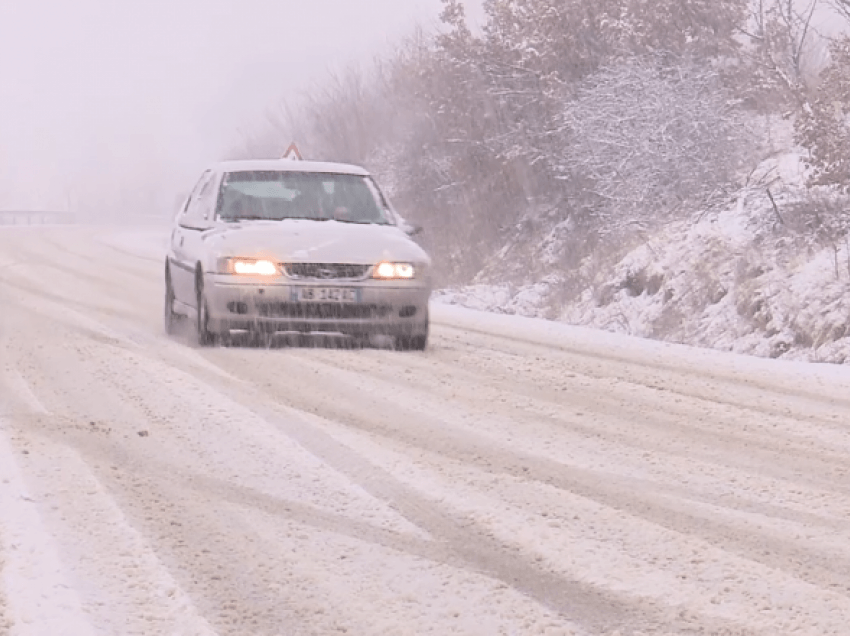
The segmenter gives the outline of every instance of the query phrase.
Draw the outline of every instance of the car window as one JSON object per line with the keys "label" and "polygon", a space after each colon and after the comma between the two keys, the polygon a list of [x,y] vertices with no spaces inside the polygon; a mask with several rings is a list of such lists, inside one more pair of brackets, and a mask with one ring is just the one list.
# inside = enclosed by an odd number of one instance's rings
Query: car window
{"label": "car window", "polygon": [[287,219],[334,220],[343,222],[369,224],[392,224],[392,216],[368,177],[352,174],[281,171],[245,171],[226,174],[222,180],[217,206],[217,213],[220,219],[230,221],[244,219],[283,220]]}
{"label": "car window", "polygon": [[189,222],[202,220],[208,216],[204,214],[204,195],[209,193],[214,181],[214,171],[208,170],[203,175],[196,186],[191,195],[185,212],[181,219]]}
{"label": "car window", "polygon": [[209,178],[203,186],[197,197],[197,215],[204,219],[210,219],[214,211],[215,206],[216,194],[215,186],[218,181],[216,173],[211,173]]}
{"label": "car window", "polygon": [[375,196],[387,213],[388,217],[394,221],[397,221],[394,209],[390,202],[375,180],[371,176],[366,180],[368,185],[372,190]]}
{"label": "car window", "polygon": [[177,215],[177,219],[178,223],[182,223],[189,216],[191,206],[197,195],[207,182],[211,171],[206,169],[202,174],[183,203]]}
{"label": "car window", "polygon": [[211,170],[205,170],[193,188],[189,196],[190,201],[196,198],[199,193],[202,189],[208,182],[209,178],[211,174]]}

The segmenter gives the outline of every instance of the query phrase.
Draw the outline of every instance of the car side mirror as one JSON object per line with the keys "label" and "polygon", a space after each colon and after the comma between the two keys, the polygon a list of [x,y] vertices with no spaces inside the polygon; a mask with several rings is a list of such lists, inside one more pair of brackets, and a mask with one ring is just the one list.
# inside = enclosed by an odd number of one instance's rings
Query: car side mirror
{"label": "car side mirror", "polygon": [[213,224],[203,219],[185,218],[178,222],[178,225],[183,228],[188,229],[202,231],[212,229]]}
{"label": "car side mirror", "polygon": [[395,216],[397,227],[411,237],[419,234],[423,231],[423,227],[419,225],[411,224],[402,216],[396,211],[390,208],[389,211]]}

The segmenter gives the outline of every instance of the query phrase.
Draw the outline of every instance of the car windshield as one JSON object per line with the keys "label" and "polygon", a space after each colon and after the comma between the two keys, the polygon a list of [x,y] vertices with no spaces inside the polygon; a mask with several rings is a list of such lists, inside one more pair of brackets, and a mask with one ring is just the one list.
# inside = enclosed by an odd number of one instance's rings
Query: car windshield
{"label": "car windshield", "polygon": [[246,171],[228,173],[222,181],[217,210],[220,219],[225,221],[307,219],[320,221],[333,220],[352,223],[371,224],[391,224],[391,217],[376,186],[369,177],[348,174],[277,171]]}

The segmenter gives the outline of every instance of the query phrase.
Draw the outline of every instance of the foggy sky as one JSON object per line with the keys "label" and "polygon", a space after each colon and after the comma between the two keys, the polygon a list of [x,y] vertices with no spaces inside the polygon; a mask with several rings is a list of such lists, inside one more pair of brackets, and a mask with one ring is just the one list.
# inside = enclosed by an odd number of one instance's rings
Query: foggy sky
{"label": "foggy sky", "polygon": [[218,160],[238,139],[238,129],[245,129],[283,96],[290,98],[325,77],[328,69],[379,54],[417,24],[434,25],[440,8],[440,0],[146,0],[137,3],[118,0],[0,0],[0,207],[64,208],[69,198],[81,207],[144,207],[158,184],[162,184],[159,200],[151,205],[171,204],[174,189],[188,189],[205,163]]}
{"label": "foggy sky", "polygon": [[[175,192],[189,189],[204,164],[221,159],[239,141],[238,129],[246,130],[282,97],[294,98],[309,85],[321,82],[330,68],[359,60],[364,62],[410,31],[416,23],[435,26],[440,0],[141,0],[0,0],[0,208],[85,208],[117,214],[124,209],[140,212],[159,206],[172,206]],[[467,0],[473,18],[480,17],[481,0]]]}

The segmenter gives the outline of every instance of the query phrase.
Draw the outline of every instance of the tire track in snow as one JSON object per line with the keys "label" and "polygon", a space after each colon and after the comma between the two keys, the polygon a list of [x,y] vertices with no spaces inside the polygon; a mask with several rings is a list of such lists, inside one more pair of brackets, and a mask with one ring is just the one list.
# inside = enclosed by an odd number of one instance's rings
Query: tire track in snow
{"label": "tire track in snow", "polygon": [[189,364],[194,372],[214,376],[238,384],[244,381],[228,373],[219,366],[211,363],[196,351],[184,343],[161,336],[152,335],[149,331],[141,331],[139,327],[105,314],[98,308],[77,302],[78,309],[96,313],[97,318],[62,304],[60,298],[34,290],[21,288],[16,290],[19,295],[14,299],[8,298],[6,305],[6,315],[11,316],[14,309],[27,312],[28,320],[36,319],[43,323],[46,331],[54,324],[58,323],[88,339],[145,356],[152,360],[168,359],[177,364]]}
{"label": "tire track in snow", "polygon": [[[0,345],[7,366],[0,368],[0,396],[16,416],[0,415],[0,533],[11,536],[6,542],[18,559],[7,558],[5,576],[11,628],[11,636],[53,636],[64,633],[85,636],[96,633],[125,634],[178,633],[182,636],[215,636],[210,626],[198,615],[191,602],[114,501],[113,497],[64,438],[53,442],[38,433],[41,423],[55,418],[41,402],[14,364],[8,330]],[[82,599],[73,592],[84,580],[88,595]],[[16,504],[15,489],[26,504]],[[13,322],[7,313],[6,326]]]}
{"label": "tire track in snow", "polygon": [[257,414],[376,499],[388,504],[405,518],[431,535],[449,556],[449,563],[484,573],[526,594],[565,617],[596,630],[604,630],[628,623],[631,610],[618,598],[588,590],[580,583],[558,577],[538,568],[461,518],[455,518],[419,492],[398,483],[391,474],[379,469],[291,411],[284,413],[277,412],[272,405],[265,405],[261,395],[242,389],[238,392],[219,383],[215,390]]}
{"label": "tire track in snow", "polygon": [[[110,307],[97,302],[81,300],[73,284],[65,287],[69,292],[66,296],[50,291],[57,286],[54,277],[48,277],[46,286],[44,277],[28,275],[21,280],[0,277],[0,288],[4,283],[18,298],[8,300],[52,320],[61,321],[94,340],[121,347],[144,351],[153,360],[163,357],[182,363],[189,361],[197,372],[216,375],[234,382],[241,382],[216,365],[209,362],[183,340],[167,338],[161,329],[161,313],[158,309],[150,315],[156,318],[154,333],[150,329],[151,323],[145,321],[145,326],[140,326],[140,320],[147,317],[135,311]],[[69,248],[61,243],[51,243],[55,248],[30,252],[38,256],[39,262],[47,262],[55,270],[65,274],[70,271],[86,280],[87,262],[83,261],[76,268],[62,259],[61,252]],[[125,304],[137,303],[142,286],[159,291],[162,282],[158,277],[140,286],[141,279],[131,285],[115,284],[107,296],[112,299],[121,296]],[[103,290],[98,278],[93,280],[94,286],[89,285],[89,297],[104,297]],[[155,276],[161,276],[160,267],[149,273]],[[103,269],[110,271],[108,260]],[[96,240],[96,233],[88,239]]]}
{"label": "tire track in snow", "polygon": [[[845,589],[822,589],[788,573],[724,551],[692,533],[682,534],[568,491],[553,496],[553,487],[525,478],[489,474],[478,467],[405,448],[399,444],[393,448],[338,425],[334,427],[348,443],[384,466],[393,466],[398,477],[406,483],[425,486],[460,514],[472,518],[504,541],[517,540],[552,569],[602,587],[611,586],[627,594],[670,604],[678,612],[664,627],[678,634],[689,633],[766,634],[787,633],[843,635],[848,616]],[[774,621],[788,629],[779,631],[763,617],[769,609]],[[797,606],[788,600],[806,597],[806,603]],[[751,585],[754,580],[766,582],[763,587]],[[845,548],[837,538],[834,547]]]}
{"label": "tire track in snow", "polygon": [[[8,610],[8,602],[6,598],[5,590],[0,589],[0,636],[10,636],[10,631],[12,623],[11,615]],[[4,547],[6,542],[3,536],[3,531],[0,527],[0,580],[4,575],[6,566],[5,551]]]}
{"label": "tire track in snow", "polygon": [[[835,467],[844,467],[844,456],[850,449],[850,427],[835,421],[819,422],[818,428],[809,426],[801,432],[800,422],[788,414],[782,416],[758,414],[760,420],[741,425],[750,412],[703,398],[682,400],[678,396],[621,380],[600,379],[579,374],[573,370],[555,369],[538,360],[533,371],[524,371],[525,377],[509,374],[469,355],[472,361],[443,356],[439,350],[432,358],[413,357],[400,364],[388,357],[379,365],[373,356],[352,357],[316,351],[303,358],[306,365],[334,372],[341,369],[397,384],[411,385],[411,378],[415,383],[415,390],[438,396],[441,404],[462,401],[465,406],[475,406],[480,413],[489,410],[507,411],[524,420],[532,414],[541,420],[559,421],[571,430],[581,430],[591,437],[607,436],[623,445],[644,449],[651,437],[663,435],[665,444],[687,436],[690,456],[698,446],[704,453],[721,446],[725,463],[729,453],[752,463],[752,453],[773,452],[771,459],[792,449],[795,454]],[[593,422],[587,415],[604,416]],[[657,409],[658,402],[664,402],[664,409]],[[437,365],[444,371],[433,373]],[[463,389],[475,385],[474,391]]]}
{"label": "tire track in snow", "polygon": [[[102,287],[118,287],[115,277],[99,275],[93,272],[102,271],[113,275],[119,273],[124,277],[130,277],[132,281],[131,289],[139,285],[150,284],[149,272],[127,267],[126,263],[135,261],[139,257],[125,252],[123,260],[116,261],[115,254],[104,255],[101,243],[96,240],[96,230],[92,227],[89,234],[74,236],[75,242],[68,241],[68,235],[62,240],[55,238],[51,232],[38,235],[38,241],[23,242],[14,247],[18,259],[27,263],[43,265],[62,272],[70,272],[76,277]],[[85,245],[84,249],[74,249],[77,243]],[[145,270],[149,269],[148,263],[139,263],[145,266]]]}
{"label": "tire track in snow", "polygon": [[[783,395],[787,382],[761,380],[747,388],[741,374],[696,373],[674,359],[659,373],[651,358],[637,360],[631,355],[606,358],[578,345],[579,354],[507,337],[478,336],[453,327],[439,326],[433,350],[424,355],[402,356],[369,352],[355,354],[301,350],[274,352],[231,350],[198,353],[233,375],[255,380],[264,397],[230,385],[231,396],[250,408],[256,400],[265,405],[264,419],[271,422],[287,415],[282,403],[328,416],[336,422],[313,422],[320,431],[345,447],[338,460],[350,465],[349,454],[369,458],[367,469],[359,474],[356,464],[350,467],[360,480],[383,478],[371,469],[382,464],[341,432],[376,438],[382,447],[399,448],[404,462],[420,462],[436,471],[438,464],[427,453],[479,467],[496,478],[550,482],[557,491],[576,494],[645,520],[653,526],[712,541],[720,549],[826,587],[828,582],[847,588],[846,552],[826,541],[818,547],[819,538],[828,529],[827,518],[821,518],[822,527],[808,528],[833,504],[839,512],[847,502],[846,474],[833,473],[837,463],[825,450],[830,435],[842,433],[842,415],[847,416],[846,403],[825,390],[790,391]],[[530,401],[523,402],[520,393],[535,382],[550,389],[558,366],[566,372],[578,372],[603,383],[610,379],[614,390],[595,387],[581,409],[602,424],[599,465],[582,466],[567,452],[559,458],[543,445],[529,447],[539,429],[552,434],[558,417],[543,417],[560,400],[549,401],[544,392],[530,393]],[[452,366],[478,372],[478,384],[521,378],[506,407],[486,395],[471,396],[470,391],[441,392],[431,380],[423,393],[409,390],[418,374],[470,385]],[[642,438],[616,417],[619,400],[633,394],[636,411],[660,424],[645,431],[644,449],[657,455],[640,462],[632,479],[611,477],[611,466],[622,452],[637,457]],[[763,410],[775,423],[799,421],[800,428],[814,435],[810,444],[783,431],[772,438],[768,428],[744,437],[734,433],[733,427],[758,417]],[[479,426],[500,409],[516,423],[512,436],[489,440],[464,434],[464,409],[474,416],[468,423]],[[716,470],[728,469],[725,479],[753,479],[753,490],[734,490],[743,501],[709,499],[710,456],[713,448]],[[687,441],[698,453],[690,466],[682,464],[688,447],[682,445],[677,458],[665,442]],[[718,633],[741,634],[696,618],[681,624]],[[593,424],[568,428],[557,435],[581,433],[586,441],[592,440]],[[776,634],[792,630],[765,611],[765,624]],[[397,480],[388,486],[393,497],[405,495],[390,464],[383,471]],[[426,484],[414,483],[413,490],[433,505],[435,496]],[[197,370],[164,354],[164,362],[197,376]],[[804,515],[795,507],[812,494],[813,515]],[[659,471],[670,460],[669,477],[683,483],[662,484]],[[134,318],[140,330],[159,328],[144,315]],[[711,437],[700,432],[713,424],[711,417],[724,425]],[[152,285],[143,290],[151,304],[160,303]],[[219,388],[223,378],[204,376],[207,385]],[[788,519],[801,522],[782,530],[783,509]],[[411,404],[430,400],[430,414]],[[311,368],[318,370],[318,383],[304,376]],[[533,371],[541,360],[549,368],[545,374]],[[677,624],[657,606],[664,624]],[[786,463],[788,468],[767,466],[769,459]],[[702,407],[708,411],[705,421],[694,417]],[[332,373],[335,366],[349,367],[349,373]],[[109,284],[101,293],[112,293],[121,286]],[[654,616],[648,612],[642,624],[649,628]],[[680,402],[694,396],[701,400],[690,405]],[[508,499],[508,491],[498,490],[498,500]],[[750,449],[735,450],[735,444],[750,444]],[[758,515],[775,517],[762,524]],[[749,454],[752,464],[749,470],[743,462]],[[459,476],[479,492],[479,485]],[[633,392],[628,382],[643,388]],[[439,506],[442,515],[455,516]],[[728,451],[736,457],[723,460]]]}
{"label": "tire track in snow", "polygon": [[101,632],[112,634],[179,634],[187,636],[214,636],[215,632],[198,613],[190,599],[159,560],[146,539],[135,529],[115,502],[113,494],[77,453],[66,445],[22,434],[19,444],[27,449],[27,471],[37,498],[50,506],[50,512],[45,515],[56,534],[55,543],[61,546],[61,555],[71,564],[78,580],[84,581],[88,592],[83,604]]}
{"label": "tire track in snow", "polygon": [[[138,312],[132,308],[144,288],[152,289],[162,282],[157,278],[145,278],[144,271],[125,272],[108,261],[102,261],[99,267],[97,260],[76,255],[60,242],[52,242],[35,233],[33,242],[16,243],[8,249],[15,258],[14,266],[0,273],[0,285],[5,285],[16,291],[38,296],[65,306],[72,306],[82,310],[94,311],[104,317],[119,317],[125,320],[136,321],[139,317]],[[133,276],[130,281],[121,281],[114,275]],[[94,274],[93,270],[113,275]],[[160,312],[151,314],[159,316]]]}
{"label": "tire track in snow", "polygon": [[[541,567],[515,547],[496,538],[467,518],[449,513],[424,492],[401,483],[393,475],[338,441],[295,409],[281,410],[258,394],[242,391],[237,394],[226,386],[219,386],[218,390],[231,399],[250,408],[316,455],[358,484],[380,501],[386,501],[407,518],[446,545],[460,563],[503,582],[596,633],[600,633],[633,624],[662,624],[661,612],[644,604],[639,605],[609,590],[594,588],[576,580],[556,574]],[[342,417],[337,420],[352,424],[347,418]]]}
{"label": "tire track in snow", "polygon": [[[108,301],[113,304],[99,303],[80,299],[81,294],[78,288],[74,294],[63,295],[54,291],[48,291],[45,287],[55,289],[58,285],[59,277],[47,276],[52,283],[46,286],[41,284],[44,279],[36,273],[29,272],[22,276],[18,275],[14,280],[9,276],[0,279],[0,284],[17,292],[32,296],[37,296],[60,305],[74,307],[81,310],[93,311],[102,316],[118,316],[128,320],[134,320],[138,319],[137,313],[129,309],[125,302],[121,307],[115,305],[113,295],[107,296]],[[65,290],[75,289],[70,285],[59,288]],[[91,294],[91,287],[86,292]]]}
{"label": "tire track in snow", "polygon": [[[509,559],[504,563],[504,547],[493,543],[484,536],[474,536],[471,541],[479,547],[487,545],[486,549],[477,552],[470,549],[470,531],[457,525],[455,520],[445,519],[443,514],[436,513],[431,521],[422,512],[433,506],[410,491],[392,492],[379,488],[375,489],[375,483],[392,484],[391,476],[385,474],[371,475],[368,471],[368,465],[363,465],[353,474],[351,470],[352,459],[341,447],[333,448],[332,440],[318,438],[308,439],[303,438],[304,432],[299,424],[294,430],[288,431],[288,435],[305,445],[329,464],[338,468],[345,466],[342,472],[362,484],[364,478],[370,485],[369,491],[380,500],[390,502],[394,505],[407,508],[406,515],[413,515],[412,520],[427,529],[444,524],[441,536],[445,541],[447,531],[451,528],[449,542],[453,549],[465,554],[466,560],[508,582],[513,581],[514,585],[549,605],[555,604],[558,609],[563,610],[563,599],[567,596],[584,599],[588,602],[576,602],[578,607],[592,608],[598,626],[600,613],[606,616],[604,620],[608,621],[624,608],[620,607],[619,601],[590,593],[578,584],[555,579],[550,575],[521,560]],[[418,503],[421,509],[417,515],[412,502]],[[366,469],[365,476],[355,474]],[[600,603],[604,606],[600,612]]]}
{"label": "tire track in snow", "polygon": [[[837,424],[841,422],[838,416],[850,409],[850,399],[837,394],[827,395],[806,388],[783,377],[771,383],[741,371],[726,376],[714,370],[711,364],[701,369],[687,363],[677,363],[677,354],[671,352],[666,361],[659,360],[637,359],[634,353],[624,354],[581,347],[577,342],[546,342],[544,338],[536,335],[525,337],[521,334],[507,334],[504,329],[475,326],[471,320],[456,322],[438,318],[433,321],[454,343],[471,352],[490,349],[507,353],[519,353],[525,359],[534,349],[542,357],[562,357],[566,368],[599,379],[612,378],[658,390],[723,404],[755,413],[788,414],[787,406],[777,410],[773,398],[780,398],[786,405],[789,397],[797,397],[800,404],[796,414],[807,417],[825,410],[827,414],[818,416],[828,423]],[[600,373],[598,368],[607,364],[607,373]],[[723,353],[707,350],[700,352],[708,355]],[[768,362],[757,358],[754,362]]]}
{"label": "tire track in snow", "polygon": [[93,627],[67,574],[55,542],[45,527],[37,506],[27,487],[16,456],[6,437],[9,426],[5,418],[0,417],[0,538],[4,543],[5,562],[2,574],[2,583],[5,591],[7,620],[11,636],[53,636],[70,632],[76,636],[96,636],[97,632]]}
{"label": "tire track in snow", "polygon": [[[585,619],[601,628],[618,622],[618,615],[629,610],[620,606],[618,600],[587,593],[580,584],[558,579],[509,554],[502,557],[503,547],[463,526],[458,520],[445,517],[435,505],[415,492],[392,490],[393,478],[382,472],[375,474],[369,472],[368,463],[353,456],[342,447],[317,431],[313,438],[305,438],[303,423],[288,424],[281,421],[281,414],[264,414],[266,420],[274,422],[277,427],[288,426],[287,435],[348,477],[378,499],[399,508],[415,523],[427,531],[438,530],[440,541],[447,542],[463,564],[494,576],[571,617],[571,612],[565,612],[565,603],[575,603],[577,620]],[[220,392],[224,388],[236,401],[255,411],[260,396],[232,386],[223,386],[219,381],[216,391]],[[149,371],[149,377],[162,377],[168,370],[163,367],[162,374]],[[86,358],[96,359],[91,352],[86,351]],[[109,373],[119,379],[123,374]],[[92,343],[95,348],[105,343]],[[105,361],[96,366],[104,367]]]}
{"label": "tire track in snow", "polygon": [[[704,537],[713,544],[745,559],[753,559],[769,567],[780,568],[824,588],[842,589],[847,585],[848,555],[838,557],[827,550],[813,550],[811,541],[792,542],[758,529],[756,524],[718,515],[718,509],[699,505],[688,497],[670,497],[654,491],[652,481],[643,482],[625,476],[615,477],[592,470],[571,468],[563,463],[511,447],[507,439],[503,445],[486,444],[479,438],[464,436],[440,424],[441,408],[427,407],[429,403],[446,403],[440,399],[430,402],[424,397],[415,398],[405,394],[398,384],[383,386],[362,370],[348,376],[339,370],[324,369],[315,376],[334,387],[332,400],[321,398],[321,394],[308,388],[311,374],[303,368],[322,367],[312,359],[314,352],[295,353],[297,360],[279,359],[275,367],[274,378],[287,377],[286,388],[278,382],[270,390],[284,401],[369,433],[384,436],[388,442],[401,440],[415,448],[422,448],[466,464],[480,466],[488,471],[526,479],[534,479],[589,498],[685,535]],[[392,395],[392,400],[409,406],[393,409],[381,395]],[[240,352],[220,351],[216,355],[228,353],[237,358]],[[516,434],[521,437],[530,433],[517,428]],[[424,417],[422,410],[431,412],[432,418]],[[413,404],[422,404],[422,408],[409,408]],[[325,352],[315,352],[322,358]],[[458,422],[457,416],[448,421]],[[381,356],[383,362],[390,360]]]}
{"label": "tire track in snow", "polygon": [[[205,528],[210,530],[210,536],[219,537],[221,541],[226,538],[227,526],[223,526],[221,521],[215,513],[211,513],[212,507],[193,505],[189,503],[197,497],[184,496],[177,498],[173,493],[163,496],[148,494],[141,501],[147,500],[146,508],[148,512],[148,517],[152,516],[161,522],[176,518],[169,515],[169,508],[172,512],[176,508],[183,515],[189,510],[186,528],[182,532],[188,533],[187,538],[192,536],[198,528]],[[152,392],[145,390],[143,378],[165,378],[173,373],[159,365],[160,370],[155,372],[148,363],[134,372],[128,368],[120,371],[113,358],[113,362],[108,362],[103,356],[109,353],[101,343],[92,343],[77,353],[95,368],[103,368],[106,372],[104,379],[112,378],[116,380],[123,379],[128,383],[129,387],[123,386],[119,383],[115,392],[111,393],[124,399],[132,396],[131,388],[135,386],[142,392],[138,395],[147,401],[151,400]],[[246,589],[252,589],[260,580],[251,583],[251,579],[244,579],[245,575],[232,567],[228,568],[226,562],[213,560],[206,568],[196,562],[194,571],[198,573],[215,573],[220,567],[224,568],[223,572],[219,572],[219,577],[224,573],[230,581],[244,581],[241,585],[250,586]],[[263,616],[274,616],[266,613],[275,611],[275,605],[269,600],[269,607],[259,614],[244,614],[240,615],[242,621],[260,620],[263,625]],[[143,480],[134,489],[135,493],[154,493],[158,491],[150,482]],[[262,561],[256,561],[256,567],[251,571],[258,572],[262,571]],[[179,537],[181,530],[171,529],[168,534]],[[193,541],[183,540],[184,544],[198,546],[197,538]],[[214,597],[221,598],[226,594],[224,590],[220,590]],[[183,386],[191,386],[190,382],[198,384],[187,377]],[[49,386],[59,388],[61,384],[49,382]],[[215,552],[221,553],[223,545],[217,545]],[[255,600],[253,604],[258,610],[261,604]],[[250,559],[255,562],[259,555],[253,555]],[[201,562],[209,562],[208,558],[200,557]],[[138,480],[137,471],[133,470],[134,479]],[[121,463],[127,467],[129,461],[125,459]],[[65,374],[58,368],[56,372],[61,376]],[[174,505],[175,501],[181,502],[186,505]],[[48,382],[48,378],[44,378],[43,382]],[[162,433],[154,433],[157,437]],[[161,529],[157,534],[164,533]],[[156,515],[150,514],[156,510]],[[219,531],[213,531],[217,526]],[[156,501],[163,502],[156,505]],[[190,394],[196,392],[189,390]],[[140,372],[144,375],[137,376]]]}
{"label": "tire track in snow", "polygon": [[[292,353],[317,375],[337,378],[339,386],[358,382],[357,378],[372,378],[368,385],[353,394],[383,392],[406,404],[435,404],[439,406],[418,409],[421,415],[439,415],[447,420],[475,422],[474,413],[488,413],[490,421],[505,421],[503,428],[512,427],[527,437],[553,440],[562,449],[561,458],[570,457],[570,448],[593,450],[602,456],[620,456],[630,471],[657,473],[659,481],[666,479],[665,493],[677,497],[691,492],[692,487],[679,485],[675,474],[665,475],[656,467],[665,462],[646,458],[646,453],[658,453],[678,467],[683,461],[705,471],[726,474],[730,468],[743,475],[742,481],[763,485],[765,490],[775,491],[777,484],[786,484],[785,489],[806,484],[807,490],[829,492],[842,485],[850,491],[850,474],[845,459],[850,440],[844,440],[846,452],[837,439],[815,437],[813,427],[804,428],[789,418],[767,417],[756,423],[748,422],[746,414],[704,400],[682,404],[664,393],[660,396],[671,403],[657,409],[659,395],[644,388],[585,379],[567,380],[567,390],[547,388],[544,379],[532,378],[515,386],[509,378],[482,372],[475,375],[451,361],[429,360],[430,365],[440,364],[442,371],[428,373],[424,359],[407,362],[412,368],[395,367],[390,358],[382,358],[379,365],[373,356],[342,356],[329,352]],[[702,502],[729,505],[736,503],[718,477],[713,477],[718,493],[713,497],[707,493]],[[782,515],[784,510],[766,498],[760,503],[741,503],[746,511]],[[826,520],[813,514],[811,501],[800,502],[794,510],[794,517],[822,523]],[[834,523],[844,527],[844,517],[836,514]],[[793,435],[790,439],[779,434],[788,431]],[[742,429],[755,431],[750,434],[738,434]],[[568,446],[557,438],[569,438]]]}
{"label": "tire track in snow", "polygon": [[[825,397],[817,393],[807,392],[807,396],[814,396],[814,401],[805,401],[797,403],[795,413],[802,413],[808,410],[813,403],[816,408],[811,410],[822,413],[821,418],[822,423],[840,429],[840,421],[835,421],[835,415],[845,411],[842,404],[836,403],[829,397]],[[758,389],[741,392],[736,392],[736,399],[734,404],[728,405],[754,417],[758,415],[762,406],[773,408],[770,404],[765,403],[777,398],[783,398],[782,394],[776,387],[771,385],[771,394],[766,398]],[[617,364],[617,376],[626,382],[633,382],[643,380],[648,389],[658,392],[659,385],[663,386],[668,376],[675,380],[675,373],[656,374],[648,379],[642,378],[637,372],[646,370],[645,365],[631,366]],[[569,364],[567,368],[574,369],[577,361],[581,371],[596,375],[600,380],[610,376],[605,374],[611,372],[614,367],[610,365],[600,374],[598,370],[599,362],[596,356],[587,355],[577,360],[575,356],[569,355],[551,357],[559,357]],[[471,338],[472,344],[480,344],[483,349],[492,347],[500,351],[506,349],[527,360],[528,351],[535,348],[521,344],[518,346],[509,340],[489,339],[481,338],[479,343],[475,338]],[[709,403],[724,401],[716,399],[718,394],[718,387],[725,389],[735,387],[735,382],[720,376],[725,382],[716,383],[707,393],[705,387],[699,388],[699,398]],[[807,466],[799,462],[799,446],[795,448],[781,447],[781,445],[776,448],[778,455],[784,454],[787,458],[789,452],[793,452],[800,469]],[[420,361],[424,367],[432,366],[429,356],[410,356],[411,361],[399,366],[414,365]],[[786,564],[795,560],[798,555],[790,554],[778,554],[777,562]],[[782,406],[774,410],[774,415],[788,416],[787,399],[783,399]],[[689,532],[700,532],[698,516],[685,530]],[[685,386],[680,394],[684,397],[693,396],[693,387]],[[765,443],[765,438],[750,440],[760,447]],[[759,409],[754,408],[750,396],[755,396],[759,398],[757,402]],[[741,552],[746,553],[751,553],[750,547],[758,548],[760,543],[756,543]],[[686,414],[681,407],[676,415],[684,419]],[[658,396],[664,401],[670,401],[674,396]],[[437,355],[441,354],[440,346],[442,342],[438,341],[436,349]],[[815,472],[825,476],[825,470],[819,467]],[[456,331],[465,338],[469,338],[469,333]],[[544,347],[536,347],[540,354],[544,355]],[[713,518],[716,513],[707,513],[708,518]],[[648,397],[645,401],[648,405],[653,401]],[[212,352],[209,356],[216,356],[219,352]],[[675,405],[671,403],[672,411],[676,411]],[[822,479],[820,483],[826,483],[828,479]],[[304,353],[303,355],[309,356],[313,353]],[[343,354],[342,360],[349,358]],[[688,432],[686,429],[681,429],[682,433]],[[440,438],[435,438],[435,446]],[[224,364],[225,368],[229,368],[229,364]],[[841,568],[840,562],[836,567]],[[469,351],[468,345],[464,348]],[[720,539],[721,545],[724,539]],[[533,461],[533,456],[529,461]]]}

